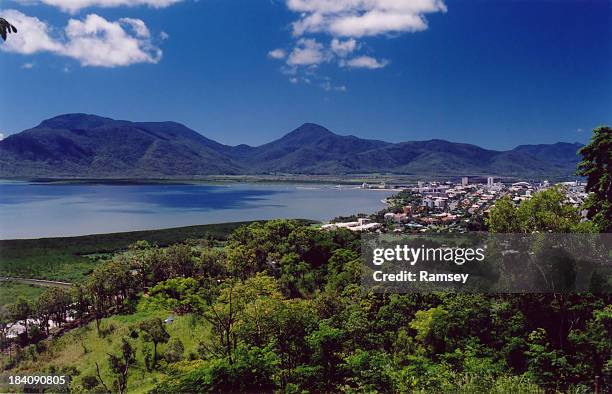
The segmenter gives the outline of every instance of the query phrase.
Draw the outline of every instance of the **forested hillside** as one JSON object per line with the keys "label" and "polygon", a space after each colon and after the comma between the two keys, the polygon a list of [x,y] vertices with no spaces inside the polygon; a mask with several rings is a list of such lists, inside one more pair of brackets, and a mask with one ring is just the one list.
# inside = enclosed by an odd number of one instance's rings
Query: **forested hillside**
{"label": "forested hillside", "polygon": [[[72,389],[78,392],[92,390],[174,392],[229,391],[380,391],[449,390],[513,392],[543,389],[592,391],[596,384],[606,388],[610,383],[610,333],[612,314],[610,295],[568,294],[489,295],[471,294],[433,294],[377,295],[363,292],[360,287],[359,237],[346,230],[328,232],[292,221],[274,221],[263,224],[254,224],[237,229],[223,246],[212,240],[160,248],[141,241],[96,269],[85,284],[70,291],[55,288],[47,291],[33,304],[21,299],[5,308],[4,320],[48,317],[66,332],[60,335],[48,326],[32,324],[20,339],[22,348],[2,356],[3,369],[11,374],[51,371],[72,376]],[[75,321],[67,318],[73,302]]]}
{"label": "forested hillside", "polygon": [[256,147],[244,145],[230,146],[216,142],[179,123],[173,122],[133,122],[83,114],[67,114],[45,120],[35,127],[10,136],[0,142],[0,176],[7,177],[98,178],[115,178],[186,177],[227,174],[267,174],[276,173],[337,175],[363,173],[387,173],[426,176],[494,175],[505,177],[571,177],[578,162],[577,151],[581,145],[574,143],[559,143],[548,145],[524,145],[508,151],[485,149],[474,145],[434,139],[426,141],[412,141],[393,143],[336,134],[318,124],[306,123],[276,140]]}

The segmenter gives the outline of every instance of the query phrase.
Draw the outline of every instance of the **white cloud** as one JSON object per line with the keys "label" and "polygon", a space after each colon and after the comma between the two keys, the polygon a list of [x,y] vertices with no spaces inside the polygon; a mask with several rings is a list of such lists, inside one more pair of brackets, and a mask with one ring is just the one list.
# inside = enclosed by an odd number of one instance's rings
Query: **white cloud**
{"label": "white cloud", "polygon": [[170,36],[167,32],[163,31],[162,30],[159,34],[160,39],[163,40],[167,40]]}
{"label": "white cloud", "polygon": [[0,13],[19,27],[19,34],[2,46],[1,50],[23,54],[31,54],[39,52],[47,52],[76,59],[83,66],[110,67],[125,66],[137,63],[156,63],[161,59],[162,51],[151,43],[149,30],[142,20],[130,18],[122,18],[115,22],[109,21],[95,14],[87,15],[84,20],[70,19],[62,34],[58,34],[45,22],[15,10],[8,10]]}
{"label": "white cloud", "polygon": [[425,14],[440,12],[446,12],[447,8],[442,0],[286,0],[287,6],[291,10],[300,14],[299,19],[293,23],[293,35],[301,36],[307,33],[326,33],[336,36],[354,37],[371,36],[393,33],[421,31],[427,29]]}
{"label": "white cloud", "polygon": [[333,38],[331,42],[330,47],[333,53],[340,57],[344,57],[353,52],[357,47],[357,41],[354,39],[349,39],[345,41],[338,40],[337,38]]}
{"label": "white cloud", "polygon": [[148,6],[154,8],[166,8],[183,0],[17,0],[17,2],[30,5],[33,4],[40,3],[56,7],[66,12],[75,13],[85,8],[92,7],[100,7],[105,8],[125,6],[129,7],[140,6]]}
{"label": "white cloud", "polygon": [[329,81],[324,81],[324,82],[320,84],[320,86],[323,90],[328,91],[346,92],[347,90],[346,86],[342,85],[334,85]]}
{"label": "white cloud", "polygon": [[23,69],[32,69],[34,67],[34,63],[28,62],[30,63],[25,63],[20,67]]}
{"label": "white cloud", "polygon": [[379,60],[369,56],[361,56],[340,62],[340,65],[345,67],[352,68],[358,68],[377,69],[385,67],[389,62],[388,60],[384,59]]}
{"label": "white cloud", "polygon": [[0,133],[0,141],[1,141],[5,138],[5,134],[1,132]]}
{"label": "white cloud", "polygon": [[139,19],[129,18],[122,18],[118,21],[130,26],[138,37],[146,38],[150,38],[150,33],[147,27],[143,21]]}
{"label": "white cloud", "polygon": [[288,57],[287,64],[291,66],[315,66],[329,60],[329,56],[326,52],[324,46],[313,39],[300,39],[295,47]]}
{"label": "white cloud", "polygon": [[268,52],[268,56],[273,59],[284,59],[286,56],[286,52],[282,49],[278,48],[280,49],[275,49]]}
{"label": "white cloud", "polygon": [[[156,63],[160,60],[162,52],[159,48],[154,47],[148,39],[149,31],[141,20],[123,18],[116,22],[111,22],[95,14],[90,14],[82,21],[74,19],[70,19],[65,30],[67,40],[61,54],[78,59],[83,66],[95,66],[106,67],[125,66],[136,63]],[[132,34],[124,27],[132,30]]]}
{"label": "white cloud", "polygon": [[0,15],[9,21],[19,29],[18,34],[14,35],[1,46],[0,49],[10,52],[14,52],[24,54],[31,54],[44,51],[53,52],[58,52],[62,50],[62,44],[51,38],[52,31],[51,27],[44,22],[35,17],[27,16],[17,10],[10,10],[1,11]]}
{"label": "white cloud", "polygon": [[[370,37],[380,36],[392,38],[401,33],[418,32],[428,29],[427,15],[435,13],[445,13],[447,8],[443,0],[284,0],[288,9],[296,13],[296,19],[292,24],[292,34],[295,46],[288,56],[277,57],[269,56],[278,59],[286,59],[286,66],[281,69],[283,73],[298,76],[303,73],[316,72],[316,66],[325,63],[332,63],[344,68],[381,69],[389,64],[389,60],[376,58],[369,53],[359,53],[362,48],[371,49],[365,41]],[[319,41],[322,34],[332,37],[328,46],[315,41],[315,36]],[[324,90],[333,90],[331,84],[320,84]]]}

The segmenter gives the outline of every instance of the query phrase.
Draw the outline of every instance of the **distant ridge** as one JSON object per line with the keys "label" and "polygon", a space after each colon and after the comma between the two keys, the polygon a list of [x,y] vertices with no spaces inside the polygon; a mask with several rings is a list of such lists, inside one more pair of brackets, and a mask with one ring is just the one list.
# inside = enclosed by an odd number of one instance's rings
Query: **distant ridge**
{"label": "distant ridge", "polygon": [[561,143],[536,145],[521,145],[509,151],[488,150],[474,145],[437,140],[392,143],[338,135],[320,125],[306,123],[277,140],[257,147],[245,145],[228,146],[209,139],[177,122],[132,122],[85,114],[65,114],[41,122],[38,126],[10,136],[0,142],[0,177],[140,178],[147,177],[191,177],[201,175],[261,174],[278,173],[339,175],[361,173],[385,173],[440,176],[489,175],[523,177],[571,177],[579,160],[577,153],[582,144]]}

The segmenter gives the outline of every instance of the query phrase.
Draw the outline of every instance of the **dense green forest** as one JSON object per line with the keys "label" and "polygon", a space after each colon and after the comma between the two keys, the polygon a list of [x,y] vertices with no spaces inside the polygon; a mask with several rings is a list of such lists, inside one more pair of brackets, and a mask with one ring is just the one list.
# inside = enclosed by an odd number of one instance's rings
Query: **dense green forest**
{"label": "dense green forest", "polygon": [[119,251],[127,250],[132,243],[141,240],[163,246],[203,237],[213,237],[217,239],[225,239],[234,229],[251,222],[231,222],[216,224],[201,225],[164,229],[90,235],[74,237],[4,240],[0,240],[0,276],[43,279],[73,282],[83,282],[87,276],[99,262]]}
{"label": "dense green forest", "polygon": [[[360,235],[344,229],[325,231],[302,221],[276,220],[237,227],[226,239],[210,236],[163,247],[141,240],[97,265],[85,282],[70,289],[49,288],[34,301],[20,299],[1,309],[2,355],[0,361],[4,376],[38,373],[52,373],[71,376],[70,392],[301,392],[573,392],[606,392],[612,389],[612,298],[608,293],[596,294],[374,294],[361,289]],[[603,182],[592,183],[589,221],[582,221],[578,210],[564,201],[562,188],[551,188],[516,206],[504,198],[492,209],[485,223],[490,232],[603,232],[609,228],[608,205],[598,202],[595,187],[610,191],[610,172]],[[6,337],[9,322],[21,321],[27,329],[16,340]],[[588,179],[603,167],[587,158],[582,165]],[[601,137],[609,149],[610,128],[595,132],[594,141]],[[31,322],[54,322],[54,327]]]}

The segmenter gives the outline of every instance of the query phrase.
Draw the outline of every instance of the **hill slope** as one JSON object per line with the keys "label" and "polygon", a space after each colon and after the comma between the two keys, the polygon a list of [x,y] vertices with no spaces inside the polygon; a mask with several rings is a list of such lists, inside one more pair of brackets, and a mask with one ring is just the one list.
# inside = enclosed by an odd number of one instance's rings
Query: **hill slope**
{"label": "hill slope", "polygon": [[575,152],[580,148],[579,144],[559,143],[548,145],[522,145],[510,151],[497,151],[484,149],[474,145],[437,140],[394,143],[338,135],[319,125],[306,123],[281,138],[258,147],[245,145],[227,146],[209,139],[179,123],[171,122],[131,122],[83,114],[67,114],[50,119],[33,128],[11,136],[0,142],[0,177],[148,177],[189,176],[221,174],[259,174],[276,172],[302,174],[334,174],[386,172],[399,174],[472,175],[487,175],[533,177],[542,176],[572,176],[579,159]]}
{"label": "hill slope", "polygon": [[5,176],[40,176],[117,177],[166,176],[188,174],[229,174],[242,172],[241,167],[230,158],[218,152],[220,144],[208,139],[180,124],[172,122],[146,123],[120,121],[89,115],[71,114],[60,116],[44,121],[36,127],[11,136],[0,142],[0,175]]}

